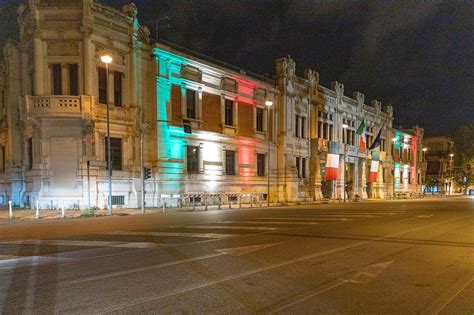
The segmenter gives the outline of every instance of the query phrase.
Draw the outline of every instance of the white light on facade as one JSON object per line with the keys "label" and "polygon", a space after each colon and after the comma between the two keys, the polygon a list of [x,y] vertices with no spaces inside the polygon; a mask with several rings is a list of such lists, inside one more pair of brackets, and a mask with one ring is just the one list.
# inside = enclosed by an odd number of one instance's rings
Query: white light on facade
{"label": "white light on facade", "polygon": [[113,60],[111,56],[106,54],[104,56],[103,54],[100,58],[102,62],[106,64],[110,64],[112,61]]}
{"label": "white light on facade", "polygon": [[271,107],[273,104],[274,103],[270,100],[266,100],[265,103],[266,106]]}

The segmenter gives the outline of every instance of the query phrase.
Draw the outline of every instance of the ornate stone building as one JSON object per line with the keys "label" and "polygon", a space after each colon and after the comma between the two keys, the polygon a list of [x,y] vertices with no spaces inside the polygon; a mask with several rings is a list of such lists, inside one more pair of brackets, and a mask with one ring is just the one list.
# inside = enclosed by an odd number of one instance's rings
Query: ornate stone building
{"label": "ornate stone building", "polygon": [[[19,39],[5,45],[0,71],[1,113],[0,145],[3,171],[0,177],[0,201],[31,207],[38,201],[42,208],[106,206],[108,193],[107,138],[107,103],[110,115],[111,164],[113,181],[112,203],[116,206],[137,207],[142,203],[142,190],[147,206],[194,204],[289,202],[314,201],[324,199],[383,198],[391,194],[393,161],[390,146],[393,116],[392,108],[377,101],[366,104],[362,93],[354,93],[353,98],[345,96],[343,83],[335,82],[328,88],[320,86],[318,72],[305,69],[303,78],[296,75],[296,64],[290,57],[277,60],[275,79],[269,79],[169,44],[149,42],[149,30],[138,23],[135,5],[126,5],[120,11],[91,0],[32,0],[18,8]],[[329,143],[338,143],[339,170],[336,180],[324,181]],[[363,119],[365,123],[365,141],[369,146],[381,131],[380,143],[375,154],[359,149],[359,136],[356,132]],[[379,169],[375,181],[368,183],[368,176],[371,164]],[[105,53],[113,58],[108,67],[100,60]],[[142,186],[142,165],[148,170]]]}

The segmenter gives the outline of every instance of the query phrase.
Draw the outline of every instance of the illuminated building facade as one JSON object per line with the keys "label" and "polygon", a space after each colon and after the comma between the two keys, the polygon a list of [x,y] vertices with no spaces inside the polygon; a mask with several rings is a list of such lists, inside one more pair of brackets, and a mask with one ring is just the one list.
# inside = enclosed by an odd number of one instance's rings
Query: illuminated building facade
{"label": "illuminated building facade", "polygon": [[[279,165],[287,165],[284,169],[279,169],[279,177],[285,179],[286,189],[283,193],[296,199],[320,200],[326,198],[343,200],[356,198],[385,198],[391,182],[391,158],[389,145],[393,116],[392,106],[382,107],[380,102],[372,101],[371,105],[365,104],[363,93],[355,92],[352,99],[344,95],[344,84],[337,82],[333,82],[330,89],[319,85],[319,74],[311,69],[304,70],[304,77],[296,77],[295,72],[296,63],[290,57],[277,60],[276,73],[277,85],[280,91],[281,110],[279,114],[279,146],[284,148],[279,155]],[[366,144],[371,145],[381,127],[381,145],[374,150],[380,151],[380,160],[377,180],[369,184],[367,180],[372,157],[370,152],[359,150],[359,136],[356,132],[362,120],[366,123]],[[330,141],[339,143],[339,164],[337,180],[325,181],[324,176],[328,146]],[[306,164],[303,168],[302,163]]]}
{"label": "illuminated building facade", "polygon": [[423,138],[424,130],[417,126],[416,126],[411,129],[393,128],[392,149],[393,169],[395,180],[393,188],[395,193],[422,193],[426,179],[426,166],[423,148]]}
{"label": "illuminated building facade", "polygon": [[455,181],[453,180],[454,170],[453,171],[454,163],[454,158],[455,144],[452,138],[445,136],[438,136],[425,138],[424,143],[427,150],[425,152],[427,164],[426,177],[426,193],[435,193],[448,194],[455,191]]}
{"label": "illuminated building facade", "polygon": [[[353,98],[345,96],[343,83],[335,82],[328,88],[319,85],[319,73],[307,69],[302,77],[296,76],[296,64],[290,57],[277,60],[275,79],[268,79],[169,44],[150,44],[149,30],[138,23],[136,7],[132,4],[116,10],[91,0],[33,0],[18,9],[20,31],[19,41],[10,41],[4,48],[0,71],[1,111],[0,147],[1,151],[0,202],[12,200],[15,205],[33,207],[38,201],[42,208],[75,207],[106,207],[108,192],[107,180],[106,125],[107,103],[110,115],[111,164],[113,179],[112,203],[116,206],[139,207],[142,202],[142,167],[150,170],[144,184],[144,200],[147,207],[241,203],[292,202],[316,201],[324,199],[384,198],[391,193],[393,160],[391,149],[393,110],[377,101],[366,104],[362,93],[354,93]],[[359,150],[359,135],[355,132],[363,119],[365,123],[365,139],[368,147],[381,129],[378,170],[375,182],[368,183],[369,170],[373,158],[371,152]],[[329,141],[339,143],[339,166],[337,180],[323,181]],[[113,58],[107,69],[100,58],[105,53]],[[399,175],[399,183],[404,183],[404,175]]]}

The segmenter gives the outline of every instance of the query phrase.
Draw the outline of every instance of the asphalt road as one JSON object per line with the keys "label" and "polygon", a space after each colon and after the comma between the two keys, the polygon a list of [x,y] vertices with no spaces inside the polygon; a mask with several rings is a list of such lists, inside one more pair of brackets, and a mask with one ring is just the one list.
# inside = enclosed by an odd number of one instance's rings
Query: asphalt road
{"label": "asphalt road", "polygon": [[250,314],[258,313],[299,314],[339,313],[474,314],[474,198],[451,198],[438,200],[376,202],[279,208],[178,213],[5,224],[0,225],[0,314],[34,313],[39,314],[63,313],[72,314],[109,313],[133,314],[152,313],[227,313]]}

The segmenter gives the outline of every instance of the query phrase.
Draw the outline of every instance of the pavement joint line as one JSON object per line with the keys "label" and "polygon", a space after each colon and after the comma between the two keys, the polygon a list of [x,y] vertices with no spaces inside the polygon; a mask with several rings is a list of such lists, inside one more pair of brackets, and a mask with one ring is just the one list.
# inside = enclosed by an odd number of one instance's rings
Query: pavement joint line
{"label": "pavement joint line", "polygon": [[131,235],[131,236],[135,235],[140,236],[149,236],[180,237],[203,238],[220,239],[235,236],[235,234],[228,234],[208,233],[204,233],[182,232],[166,232],[152,231],[148,232],[142,231],[111,231],[113,232],[100,233],[103,235],[122,235],[126,236]]}
{"label": "pavement joint line", "polygon": [[246,226],[242,226],[222,225],[189,225],[185,227],[191,229],[215,229],[246,230],[253,230],[270,231],[274,231],[280,229],[277,227],[266,227],[262,226],[256,227]]}
{"label": "pavement joint line", "polygon": [[348,245],[333,249],[299,257],[265,267],[255,268],[255,269],[239,273],[235,275],[226,276],[218,280],[210,281],[204,283],[192,285],[183,288],[171,290],[170,292],[161,294],[154,297],[143,298],[131,303],[129,302],[120,306],[107,309],[101,313],[115,313],[131,307],[150,302],[175,295],[184,293],[218,284],[232,280],[256,274],[277,268],[304,261],[306,260],[331,254],[370,243],[376,242],[383,239],[410,233],[429,228],[449,222],[460,220],[472,216],[469,215],[436,223],[416,228],[410,230],[387,235],[372,240],[359,242],[354,244]]}

